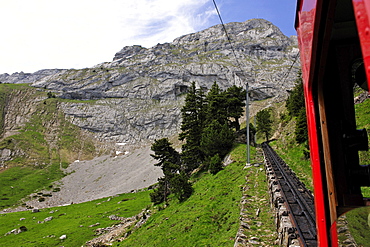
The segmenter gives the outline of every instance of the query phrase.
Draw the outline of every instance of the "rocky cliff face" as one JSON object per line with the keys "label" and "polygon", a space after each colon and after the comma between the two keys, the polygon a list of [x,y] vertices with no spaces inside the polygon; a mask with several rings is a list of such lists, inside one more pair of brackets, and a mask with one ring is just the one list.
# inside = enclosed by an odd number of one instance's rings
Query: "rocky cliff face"
{"label": "rocky cliff face", "polygon": [[181,36],[171,43],[159,44],[149,49],[139,46],[125,47],[115,54],[113,61],[100,64],[92,68],[77,70],[44,70],[24,77],[24,74],[0,75],[0,82],[31,82],[34,87],[53,91],[58,97],[80,101],[65,101],[61,107],[72,123],[91,132],[100,140],[116,142],[139,143],[144,141],[173,135],[178,132],[181,124],[180,112],[188,86],[194,81],[200,87],[209,88],[215,81],[224,89],[232,85],[243,86],[248,82],[251,88],[256,88],[251,94],[253,99],[262,99],[270,97],[286,97],[286,91],[293,87],[299,67],[297,56],[298,52],[296,37],[287,38],[270,22],[260,19],[255,19],[240,23],[228,23],[226,27],[232,46],[220,24],[200,32]]}
{"label": "rocky cliff face", "polygon": [[45,70],[40,70],[34,73],[31,73],[17,72],[10,75],[6,73],[4,74],[0,74],[0,83],[14,83],[18,84],[25,83],[33,83],[47,76],[48,76],[65,71],[62,69],[43,69]]}

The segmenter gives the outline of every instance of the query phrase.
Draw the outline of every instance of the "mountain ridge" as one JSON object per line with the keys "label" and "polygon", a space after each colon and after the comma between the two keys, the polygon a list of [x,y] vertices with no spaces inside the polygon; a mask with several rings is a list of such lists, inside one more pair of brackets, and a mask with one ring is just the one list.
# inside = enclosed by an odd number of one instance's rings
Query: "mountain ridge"
{"label": "mountain ridge", "polygon": [[[40,90],[50,91],[58,97],[70,100],[79,100],[79,102],[62,102],[61,107],[70,121],[82,129],[92,133],[99,141],[128,143],[135,144],[152,141],[157,138],[172,136],[178,133],[181,123],[181,108],[184,100],[183,96],[192,82],[206,90],[216,81],[222,90],[232,85],[243,86],[247,83],[253,88],[266,88],[254,90],[251,94],[252,100],[271,98],[281,99],[286,97],[288,89],[293,88],[300,62],[294,64],[298,54],[296,37],[287,37],[275,26],[271,22],[261,19],[253,19],[240,23],[235,22],[224,25],[229,33],[227,38],[222,25],[217,25],[201,31],[181,36],[170,43],[158,44],[150,48],[145,48],[137,45],[124,47],[115,54],[112,61],[102,63],[90,68],[80,69],[67,69],[41,70],[32,74],[23,73],[5,74],[0,75],[0,83],[29,83]],[[85,103],[87,99],[95,102]]]}

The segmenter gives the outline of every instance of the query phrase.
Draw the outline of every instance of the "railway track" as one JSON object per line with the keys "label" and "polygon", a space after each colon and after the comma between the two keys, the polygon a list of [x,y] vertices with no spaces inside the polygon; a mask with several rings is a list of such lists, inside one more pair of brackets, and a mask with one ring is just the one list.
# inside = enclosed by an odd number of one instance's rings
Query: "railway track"
{"label": "railway track", "polygon": [[267,168],[269,172],[273,172],[279,187],[287,210],[286,212],[289,216],[293,225],[293,229],[289,229],[290,237],[298,239],[301,246],[317,246],[315,217],[314,202],[314,198],[312,194],[296,176],[292,170],[288,166],[276,153],[266,141],[262,146],[265,157]]}

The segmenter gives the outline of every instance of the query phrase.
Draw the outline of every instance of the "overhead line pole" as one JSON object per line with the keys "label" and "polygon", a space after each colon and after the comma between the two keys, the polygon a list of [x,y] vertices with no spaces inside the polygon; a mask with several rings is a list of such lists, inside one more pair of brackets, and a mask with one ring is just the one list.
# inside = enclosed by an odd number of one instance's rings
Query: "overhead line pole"
{"label": "overhead line pole", "polygon": [[[246,136],[246,140],[247,148],[246,146],[247,159],[246,166],[249,166],[250,164],[250,135],[249,126],[250,122],[249,109],[249,103],[250,99],[249,94],[249,84],[247,81],[246,86],[246,132],[247,130]],[[267,86],[266,87],[254,88],[253,87],[251,91],[252,91],[260,89],[270,88],[272,87]]]}
{"label": "overhead line pole", "polygon": [[250,165],[250,148],[249,125],[249,84],[247,81],[246,86],[246,132],[247,130],[246,137],[247,145],[246,149],[247,155],[247,162],[246,164],[247,166]]}

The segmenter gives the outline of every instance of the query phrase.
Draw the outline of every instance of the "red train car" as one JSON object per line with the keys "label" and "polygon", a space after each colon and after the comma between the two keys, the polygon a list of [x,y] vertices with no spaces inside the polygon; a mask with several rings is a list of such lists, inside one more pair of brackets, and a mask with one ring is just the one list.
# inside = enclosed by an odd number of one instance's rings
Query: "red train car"
{"label": "red train car", "polygon": [[353,89],[355,82],[367,91],[370,87],[370,0],[298,0],[295,26],[297,31],[301,59],[309,134],[311,160],[313,175],[318,242],[320,247],[338,246],[336,230],[336,220],[338,216],[352,209],[368,205],[368,199],[362,196],[361,187],[370,187],[370,176],[369,167],[360,164],[358,152],[362,150],[368,150],[368,139],[366,130],[356,130]]}

